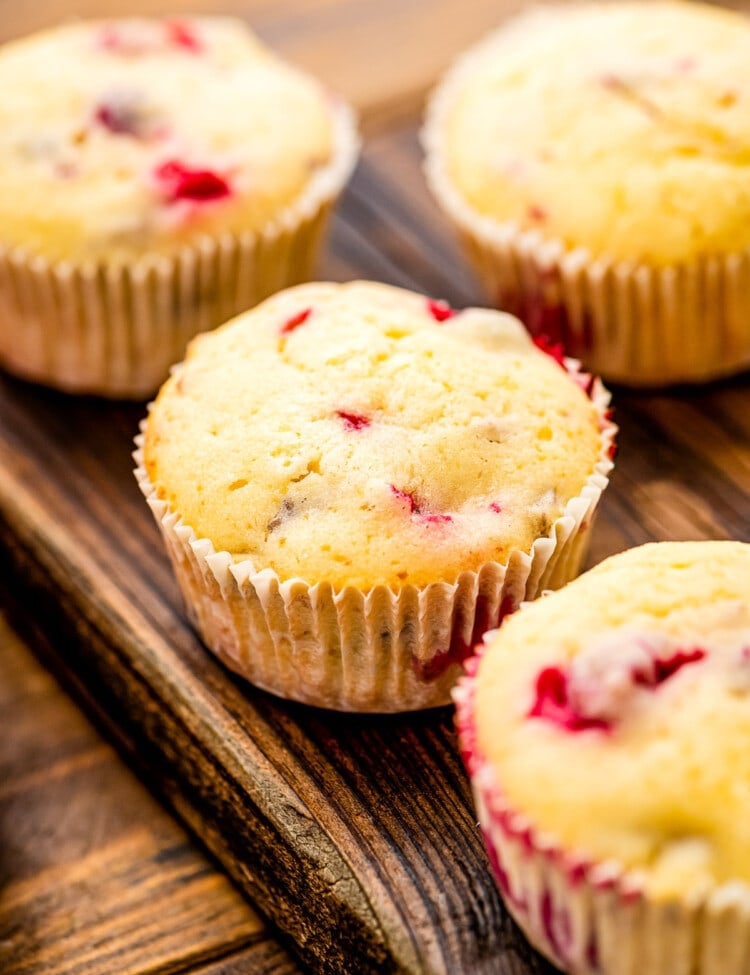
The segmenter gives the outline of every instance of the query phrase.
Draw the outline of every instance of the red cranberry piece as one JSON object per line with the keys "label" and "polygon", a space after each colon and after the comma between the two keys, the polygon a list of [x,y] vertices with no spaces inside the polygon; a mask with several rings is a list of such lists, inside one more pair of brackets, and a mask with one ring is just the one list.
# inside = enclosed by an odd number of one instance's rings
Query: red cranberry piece
{"label": "red cranberry piece", "polygon": [[535,689],[535,700],[527,716],[543,718],[569,731],[578,731],[594,729],[605,730],[610,726],[601,719],[589,718],[577,713],[570,704],[568,694],[568,674],[558,666],[544,668],[538,676]]}
{"label": "red cranberry piece", "polygon": [[312,307],[307,308],[302,310],[289,318],[282,326],[280,330],[280,335],[288,335],[302,325],[309,317],[312,312]]}
{"label": "red cranberry piece", "polygon": [[550,720],[567,725],[568,715],[567,703],[568,699],[567,686],[567,674],[559,667],[545,667],[538,675],[535,688],[535,700],[528,715],[536,717],[544,717]]}
{"label": "red cranberry piece", "polygon": [[96,122],[104,127],[114,134],[131,136],[137,138],[143,138],[150,134],[147,114],[144,109],[144,104],[142,98],[138,93],[129,91],[116,91],[110,93],[98,105],[94,111],[94,118]]}
{"label": "red cranberry piece", "polygon": [[196,54],[200,53],[204,50],[204,46],[202,42],[196,34],[192,26],[183,21],[171,20],[165,22],[164,26],[167,34],[168,42],[173,46],[181,48],[191,53]]}
{"label": "red cranberry piece", "polygon": [[551,357],[563,368],[565,368],[564,355],[564,350],[562,344],[551,342],[545,334],[538,334],[533,337],[534,344],[543,352]]}
{"label": "red cranberry piece", "polygon": [[366,415],[352,413],[347,411],[337,410],[336,414],[344,423],[345,429],[352,431],[357,431],[367,427],[371,424],[371,420]]}
{"label": "red cranberry piece", "polygon": [[544,208],[537,204],[530,204],[527,209],[527,216],[532,222],[543,223],[548,219],[548,213]]}
{"label": "red cranberry piece", "polygon": [[390,485],[391,492],[408,507],[409,513],[418,517],[425,523],[434,524],[444,524],[453,522],[453,517],[447,514],[433,513],[423,510],[422,503],[413,493],[398,488],[393,485]]}
{"label": "red cranberry piece", "polygon": [[653,680],[645,680],[639,675],[635,675],[635,682],[644,686],[657,687],[673,676],[685,666],[703,660],[706,656],[706,652],[698,647],[690,651],[677,650],[672,656],[654,661],[655,669]]}
{"label": "red cranberry piece", "polygon": [[456,313],[447,302],[439,300],[431,300],[427,299],[427,305],[428,311],[437,322],[443,322],[453,317]]}
{"label": "red cranberry piece", "polygon": [[494,501],[489,504],[489,510],[495,513],[501,513],[503,509],[499,501]]}
{"label": "red cranberry piece", "polygon": [[109,104],[104,104],[97,107],[94,114],[96,121],[115,134],[123,134],[136,135],[136,120],[133,115],[120,107],[115,107]]}
{"label": "red cranberry piece", "polygon": [[230,186],[225,179],[213,171],[206,169],[192,169],[175,160],[170,160],[157,168],[156,177],[167,189],[168,199],[170,203],[182,200],[190,200],[198,202],[208,202],[223,198],[231,194]]}
{"label": "red cranberry piece", "polygon": [[395,495],[398,500],[404,502],[407,506],[411,514],[415,513],[419,513],[414,495],[409,492],[403,490],[395,487],[394,485],[390,485],[391,492]]}

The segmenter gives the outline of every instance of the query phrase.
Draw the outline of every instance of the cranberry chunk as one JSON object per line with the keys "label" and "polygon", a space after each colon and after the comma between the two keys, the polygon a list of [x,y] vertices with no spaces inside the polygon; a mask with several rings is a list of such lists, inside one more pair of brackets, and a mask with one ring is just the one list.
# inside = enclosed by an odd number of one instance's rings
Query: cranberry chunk
{"label": "cranberry chunk", "polygon": [[537,223],[544,223],[548,218],[548,213],[543,207],[537,204],[530,204],[527,209],[527,215],[530,220]]}
{"label": "cranberry chunk", "polygon": [[280,330],[280,335],[288,335],[302,325],[309,317],[312,312],[312,308],[308,307],[300,311],[289,318],[285,321]]}
{"label": "cranberry chunk", "polygon": [[94,109],[94,121],[116,135],[125,135],[140,139],[147,138],[155,134],[155,126],[149,116],[148,108],[141,95],[137,91],[117,90],[108,93]]}
{"label": "cranberry chunk", "polygon": [[136,135],[137,121],[134,115],[123,109],[122,106],[114,106],[111,104],[102,104],[96,108],[94,115],[96,121],[113,133],[118,134]]}
{"label": "cranberry chunk", "polygon": [[398,488],[393,485],[390,485],[391,492],[395,495],[398,500],[404,502],[411,514],[419,513],[414,495],[407,491]]}
{"label": "cranberry chunk", "polygon": [[703,660],[706,656],[706,652],[699,648],[688,651],[678,650],[670,656],[662,659],[654,660],[655,670],[653,680],[649,681],[640,680],[636,676],[636,682],[641,683],[645,686],[656,687],[663,683],[674,675],[685,666]]}
{"label": "cranberry chunk", "polygon": [[416,516],[424,522],[430,524],[445,524],[453,522],[453,517],[448,514],[433,513],[425,509],[421,500],[416,497],[413,493],[399,488],[391,484],[390,487],[392,493],[402,502],[407,506],[410,514]]}
{"label": "cranberry chunk", "polygon": [[336,414],[344,423],[346,429],[352,431],[357,431],[370,426],[371,421],[366,415],[359,414],[340,410],[336,410]]}
{"label": "cranberry chunk", "polygon": [[569,680],[568,673],[558,666],[544,668],[538,676],[535,689],[535,700],[527,716],[543,718],[569,731],[579,731],[591,729],[605,729],[609,727],[608,723],[598,718],[588,718],[576,712],[569,700],[568,684]]}
{"label": "cranberry chunk", "polygon": [[428,311],[437,322],[443,322],[453,317],[456,313],[447,302],[440,300],[433,300],[427,299],[427,305]]}
{"label": "cranberry chunk", "polygon": [[189,200],[197,202],[210,202],[229,196],[231,192],[230,185],[223,177],[208,169],[193,169],[176,160],[169,160],[156,169],[156,177],[165,188],[168,202],[172,203],[182,200]]}
{"label": "cranberry chunk", "polygon": [[168,41],[171,45],[185,50],[196,55],[204,50],[204,45],[198,37],[193,27],[184,21],[176,20],[165,21],[165,28]]}
{"label": "cranberry chunk", "polygon": [[544,334],[533,335],[533,342],[540,350],[548,355],[552,358],[563,368],[565,368],[564,355],[564,350],[562,344],[553,342]]}

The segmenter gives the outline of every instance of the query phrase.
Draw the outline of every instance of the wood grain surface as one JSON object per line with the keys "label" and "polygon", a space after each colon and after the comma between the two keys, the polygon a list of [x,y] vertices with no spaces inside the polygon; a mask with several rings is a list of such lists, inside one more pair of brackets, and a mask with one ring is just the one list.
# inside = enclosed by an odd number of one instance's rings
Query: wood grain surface
{"label": "wood grain surface", "polygon": [[[276,701],[232,676],[205,651],[186,622],[161,542],[131,474],[130,447],[143,407],[73,399],[4,378],[0,383],[0,531],[2,584],[36,615],[51,638],[41,650],[68,685],[110,731],[151,783],[218,858],[242,888],[291,938],[305,964],[323,973],[403,972],[424,975],[539,975],[553,971],[527,945],[501,906],[479,837],[467,781],[457,755],[450,710],[390,718],[343,716]],[[416,137],[418,97],[451,55],[513,5],[478,2],[292,0],[289,5],[266,1],[234,8],[252,16],[262,33],[360,105],[369,135],[361,165],[336,217],[320,276],[341,280],[364,276],[414,288],[463,306],[481,299],[450,232],[424,189]],[[621,451],[593,539],[590,562],[648,539],[750,537],[750,389],[745,378],[700,389],[641,395],[615,390]],[[71,10],[47,0],[43,7],[21,7],[3,28],[10,36]],[[80,14],[120,8],[92,1]]]}
{"label": "wood grain surface", "polygon": [[[0,614],[0,710],[3,732],[0,738],[0,970],[5,975],[68,975],[85,972],[89,975],[145,975],[190,972],[216,975],[241,971],[249,975],[292,975],[301,971],[270,934],[268,928],[216,866],[197,850],[184,831],[165,813],[35,659],[5,617]],[[41,650],[47,641],[28,617],[23,620],[15,607],[16,621]]]}

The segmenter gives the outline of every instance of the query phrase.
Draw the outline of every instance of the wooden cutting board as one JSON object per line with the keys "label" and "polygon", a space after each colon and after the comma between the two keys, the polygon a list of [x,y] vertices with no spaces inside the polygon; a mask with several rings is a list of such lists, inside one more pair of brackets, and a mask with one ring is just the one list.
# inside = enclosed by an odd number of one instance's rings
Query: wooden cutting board
{"label": "wooden cutting board", "polygon": [[[55,668],[113,734],[157,791],[166,798],[242,887],[290,938],[302,960],[317,972],[528,975],[553,971],[527,945],[501,906],[479,837],[467,781],[457,754],[450,709],[400,717],[362,717],[331,714],[275,700],[231,675],[202,647],[187,623],[157,531],[132,475],[130,449],[143,406],[74,399],[5,378],[0,380],[0,569],[3,583],[34,612],[51,636]],[[743,378],[724,384],[660,395],[615,392],[622,451],[594,533],[590,562],[649,539],[750,538],[750,382]],[[340,280],[364,276],[410,287],[462,306],[481,299],[449,232],[423,187],[410,94],[395,112],[387,94],[371,116],[364,158],[334,222],[320,276]],[[419,9],[427,25],[431,6],[414,3],[402,9]]]}
{"label": "wooden cutting board", "polygon": [[5,975],[302,975],[302,971],[278,943],[276,936],[224,874],[207,859],[173,819],[127,769],[56,682],[31,655],[27,643],[32,631],[36,648],[45,647],[44,633],[0,588],[0,710],[3,731],[0,742],[0,971]]}

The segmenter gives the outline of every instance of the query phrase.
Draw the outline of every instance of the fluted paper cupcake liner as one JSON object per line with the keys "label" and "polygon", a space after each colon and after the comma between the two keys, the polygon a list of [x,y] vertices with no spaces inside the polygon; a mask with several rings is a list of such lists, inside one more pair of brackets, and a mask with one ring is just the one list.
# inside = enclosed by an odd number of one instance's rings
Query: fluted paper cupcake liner
{"label": "fluted paper cupcake liner", "polygon": [[466,251],[490,302],[520,317],[532,333],[562,343],[567,353],[582,360],[586,368],[608,380],[635,386],[652,386],[711,380],[750,368],[750,249],[663,267],[592,256],[586,248],[575,248],[536,229],[524,230],[516,223],[483,216],[469,205],[447,173],[442,142],[446,119],[455,93],[482,53],[496,42],[494,34],[486,42],[460,59],[439,85],[430,102],[422,135],[427,182],[438,202],[459,231]]}
{"label": "fluted paper cupcake liner", "polygon": [[608,483],[615,428],[608,416],[609,395],[599,382],[577,372],[577,364],[569,363],[572,374],[588,389],[599,414],[602,433],[602,455],[579,495],[569,501],[547,536],[536,539],[529,552],[514,551],[505,565],[490,561],[475,571],[464,571],[454,583],[438,582],[419,588],[409,585],[395,591],[383,584],[366,591],[347,586],[337,591],[327,582],[314,583],[298,578],[283,580],[269,568],[258,570],[249,558],[236,563],[228,551],[216,551],[210,540],[199,537],[157,494],[143,465],[141,437],[136,442],[136,477],[160,528],[190,617],[207,645],[231,668],[256,685],[279,696],[329,708],[351,711],[396,712],[421,709],[446,704],[461,664],[483,632],[495,626],[507,612],[546,589],[559,587],[578,573],[600,496]]}
{"label": "fluted paper cupcake liner", "polygon": [[167,376],[170,365],[182,359],[188,341],[199,332],[213,328],[280,289],[310,279],[327,218],[357,159],[358,143],[353,113],[342,103],[334,107],[335,145],[332,161],[315,173],[302,195],[263,231],[201,237],[196,244],[183,248],[173,256],[148,254],[128,265],[52,263],[18,249],[0,248],[0,365],[26,379],[76,393],[89,393],[118,398],[144,398],[154,392]]}
{"label": "fluted paper cupcake liner", "polygon": [[531,943],[556,965],[572,975],[747,975],[750,956],[750,885],[740,882],[721,884],[708,894],[662,899],[650,897],[642,874],[613,861],[597,862],[577,851],[564,849],[554,838],[541,832],[527,816],[514,808],[502,792],[502,784],[478,745],[475,718],[476,675],[480,657],[475,657],[467,664],[467,673],[453,690],[460,747],[470,776],[478,817],[492,867],[503,901]]}

